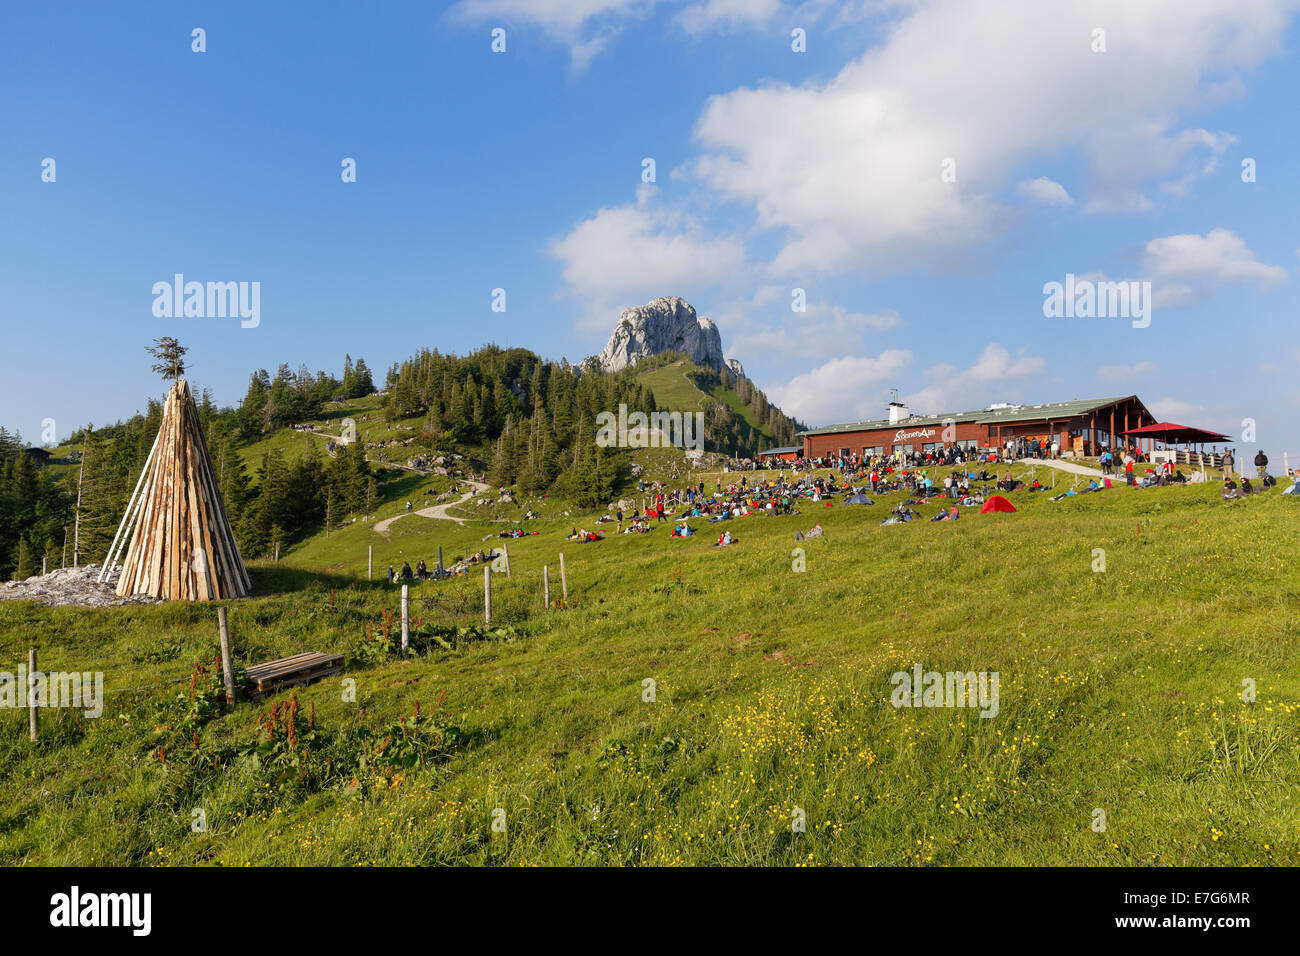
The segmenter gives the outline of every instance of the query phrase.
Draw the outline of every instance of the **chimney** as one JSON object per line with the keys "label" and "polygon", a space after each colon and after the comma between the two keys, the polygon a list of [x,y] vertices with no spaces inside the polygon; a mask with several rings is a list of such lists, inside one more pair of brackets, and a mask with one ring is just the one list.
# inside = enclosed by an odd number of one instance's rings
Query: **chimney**
{"label": "chimney", "polygon": [[891,425],[895,425],[909,416],[905,405],[898,400],[898,389],[892,389],[891,400],[888,404],[889,416],[889,421]]}

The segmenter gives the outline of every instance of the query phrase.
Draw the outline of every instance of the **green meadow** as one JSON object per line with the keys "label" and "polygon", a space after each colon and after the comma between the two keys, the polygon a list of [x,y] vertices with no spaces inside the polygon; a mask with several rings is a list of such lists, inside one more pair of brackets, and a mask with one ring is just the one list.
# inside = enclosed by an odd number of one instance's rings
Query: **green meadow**
{"label": "green meadow", "polygon": [[[800,502],[800,515],[694,523],[698,537],[670,539],[671,525],[585,544],[564,540],[573,525],[595,529],[594,518],[553,499],[521,499],[518,506],[460,507],[467,524],[406,515],[381,536],[365,520],[294,546],[277,563],[253,562],[256,596],[227,604],[238,667],[312,649],[345,655],[343,675],[227,708],[218,689],[216,608],[176,604],[89,610],[0,601],[0,669],[14,671],[35,645],[42,670],[103,671],[108,696],[100,718],[48,708],[33,745],[24,710],[0,711],[0,863],[47,865],[467,864],[472,865],[1274,865],[1300,862],[1300,581],[1293,553],[1300,503],[1277,492],[1225,504],[1213,485],[1140,491],[1122,487],[1052,503],[1045,494],[1014,493],[1017,514],[963,514],[949,522],[879,525],[900,495],[880,495],[872,507]],[[411,586],[411,653],[399,652],[399,591],[383,578],[388,563],[453,560],[504,542],[493,536],[529,505],[544,516],[524,526],[540,534],[509,540],[510,575],[492,574],[493,623],[483,624],[483,572]],[[895,708],[891,676],[920,664],[927,671],[998,672],[997,716],[969,708]],[[384,487],[377,518],[395,516],[408,496],[419,508],[452,482],[412,475]],[[727,549],[711,546],[724,526],[739,540]],[[546,565],[554,607],[543,609],[542,568]],[[367,547],[374,547],[375,581],[366,580]],[[564,554],[568,594],[562,601],[559,554]],[[820,522],[825,537],[794,540]]]}

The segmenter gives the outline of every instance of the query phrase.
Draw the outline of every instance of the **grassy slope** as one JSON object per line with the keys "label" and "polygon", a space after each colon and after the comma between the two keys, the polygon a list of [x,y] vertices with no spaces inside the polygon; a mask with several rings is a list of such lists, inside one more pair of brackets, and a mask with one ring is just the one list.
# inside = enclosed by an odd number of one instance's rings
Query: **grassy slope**
{"label": "grassy slope", "polygon": [[[186,746],[161,763],[154,752],[184,706],[191,661],[215,653],[214,609],[175,605],[81,612],[0,601],[0,665],[12,670],[34,643],[46,668],[104,670],[111,697],[101,720],[47,711],[38,748],[27,743],[25,714],[0,714],[0,861],[7,863],[451,863],[1264,864],[1300,861],[1300,644],[1300,618],[1291,548],[1300,503],[1273,495],[1225,506],[1211,487],[1139,491],[1124,489],[1059,502],[1019,493],[1017,515],[964,514],[958,523],[878,526],[890,498],[868,508],[804,504],[800,516],[733,521],[739,544],[720,552],[709,536],[669,540],[666,529],[582,546],[562,541],[571,519],[541,521],[542,535],[510,541],[512,579],[494,578],[495,615],[520,636],[374,664],[359,659],[356,639],[398,603],[393,589],[363,580],[367,544],[374,544],[377,570],[391,561],[468,554],[501,525],[401,518],[386,539],[360,524],[302,544],[277,565],[254,565],[260,596],[232,603],[231,629],[241,664],[312,648],[347,652],[359,703],[342,702],[336,678],[298,692],[324,730],[383,726],[440,696],[466,737],[448,761],[410,772],[362,774],[356,793],[340,782],[314,793],[295,790],[291,777],[225,757],[211,774],[191,769]],[[890,674],[918,662],[938,670],[998,670],[1002,711],[991,720],[963,710],[892,708]],[[480,576],[413,588],[414,619],[466,624],[482,619]],[[204,755],[253,733],[258,706],[244,703],[199,731]],[[540,566],[547,562],[557,594],[557,551],[565,551],[572,608],[541,611]],[[793,533],[818,521],[828,536],[806,542],[807,572],[792,572]],[[421,489],[415,478],[379,512],[381,518]],[[1257,681],[1259,702],[1245,706],[1237,696],[1246,677]],[[208,833],[190,832],[193,808],[206,810]],[[491,812],[505,809],[508,833],[491,833]],[[807,811],[807,833],[790,832],[794,808]],[[1107,571],[1093,573],[1094,548],[1106,549]],[[1095,807],[1107,812],[1106,832],[1091,831]],[[654,704],[641,699],[647,677],[658,685]]]}
{"label": "grassy slope", "polygon": [[772,437],[769,431],[760,425],[753,410],[743,404],[733,389],[719,386],[706,393],[698,388],[685,374],[693,367],[688,363],[679,361],[663,367],[642,373],[638,377],[652,392],[661,409],[680,411],[702,411],[707,404],[719,402],[728,406],[737,417],[743,419],[770,442]]}
{"label": "grassy slope", "polygon": [[[364,398],[328,405],[320,418],[298,423],[316,425],[319,431],[315,433],[282,428],[264,438],[241,447],[239,451],[252,484],[257,485],[263,455],[278,448],[288,460],[302,459],[307,443],[315,444],[320,455],[325,458],[328,437],[340,435],[343,419],[350,417],[355,420],[358,440],[363,442],[395,439],[402,440],[416,436],[424,420],[421,415],[388,423],[383,416],[383,400],[376,394]],[[371,450],[367,454],[372,460],[399,463],[409,458],[409,453],[398,448],[387,452]],[[370,421],[362,420],[368,413]]]}

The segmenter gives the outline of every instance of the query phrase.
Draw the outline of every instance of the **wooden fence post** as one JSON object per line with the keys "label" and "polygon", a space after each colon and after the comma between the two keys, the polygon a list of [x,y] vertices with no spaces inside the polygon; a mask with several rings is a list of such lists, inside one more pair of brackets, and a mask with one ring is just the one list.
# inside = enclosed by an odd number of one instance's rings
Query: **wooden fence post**
{"label": "wooden fence post", "polygon": [[561,551],[559,554],[559,560],[562,589],[562,600],[567,607],[567,579],[565,567],[564,555]]}
{"label": "wooden fence post", "polygon": [[27,687],[27,695],[29,711],[29,734],[31,742],[37,742],[39,734],[39,714],[35,690],[36,686],[35,675],[37,668],[37,652],[35,648],[29,648]]}
{"label": "wooden fence post", "polygon": [[401,594],[401,647],[403,656],[406,656],[409,646],[409,584],[403,584]]}
{"label": "wooden fence post", "polygon": [[490,563],[484,566],[484,602],[485,624],[490,625],[492,612],[491,589],[491,568]]}
{"label": "wooden fence post", "polygon": [[502,549],[506,573],[508,580],[511,576],[510,561],[508,551],[508,546],[503,544]]}
{"label": "wooden fence post", "polygon": [[368,545],[368,580],[373,580],[373,545]]}
{"label": "wooden fence post", "polygon": [[48,556],[43,556],[42,561],[42,577],[48,573]]}
{"label": "wooden fence post", "polygon": [[280,559],[280,544],[278,541],[275,543],[274,556],[274,561],[278,563]]}
{"label": "wooden fence post", "polygon": [[544,609],[549,609],[549,585],[548,566],[544,565],[543,568],[544,604]]}
{"label": "wooden fence post", "polygon": [[219,636],[225,694],[227,704],[233,706],[236,700],[231,645],[228,631],[227,616],[227,609],[224,605],[217,608],[218,614]]}
{"label": "wooden fence post", "polygon": [[438,567],[440,578],[444,572],[443,557],[443,550],[442,546],[438,546]]}

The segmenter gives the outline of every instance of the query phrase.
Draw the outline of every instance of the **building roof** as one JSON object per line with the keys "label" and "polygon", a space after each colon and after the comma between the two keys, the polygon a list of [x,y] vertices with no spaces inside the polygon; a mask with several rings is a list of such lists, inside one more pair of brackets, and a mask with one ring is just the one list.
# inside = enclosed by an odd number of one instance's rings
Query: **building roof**
{"label": "building roof", "polygon": [[1151,438],[1166,444],[1184,444],[1217,443],[1229,441],[1229,436],[1193,427],[1164,422],[1149,425],[1127,431],[1124,435]]}
{"label": "building roof", "polygon": [[913,416],[892,423],[887,419],[832,425],[799,432],[799,437],[814,435],[915,427],[956,423],[1009,423],[1040,420],[1073,418],[1084,413],[1132,399],[1137,400],[1135,395],[1051,403],[1015,405],[1004,408],[955,412],[933,416]]}
{"label": "building roof", "polygon": [[756,454],[760,456],[785,454],[802,453],[803,448],[801,444],[800,446],[777,447],[759,451]]}

